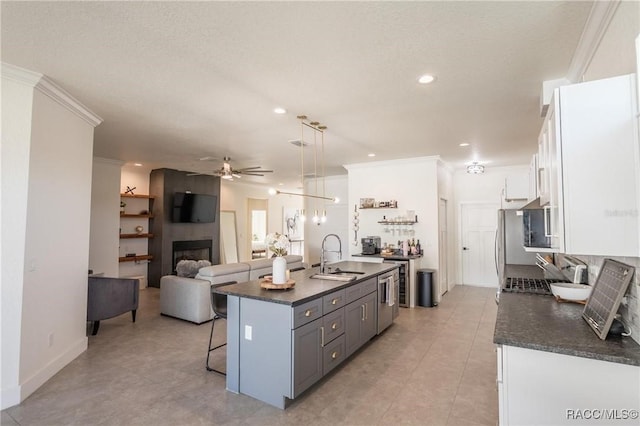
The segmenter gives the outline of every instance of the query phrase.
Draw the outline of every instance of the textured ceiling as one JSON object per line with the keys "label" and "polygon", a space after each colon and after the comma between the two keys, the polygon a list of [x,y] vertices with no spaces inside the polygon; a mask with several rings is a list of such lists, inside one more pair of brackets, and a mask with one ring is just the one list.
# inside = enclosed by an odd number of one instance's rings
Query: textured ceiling
{"label": "textured ceiling", "polygon": [[[303,114],[328,126],[324,139],[326,175],[346,173],[340,165],[371,161],[367,154],[374,151],[376,161],[438,154],[457,169],[472,160],[487,161],[487,167],[529,163],[540,126],[539,97],[542,81],[565,76],[591,7],[591,2],[471,2],[1,2],[2,61],[46,74],[105,120],[95,132],[95,155],[152,166],[204,172],[220,167],[221,163],[197,161],[201,156],[232,157],[234,167],[262,166],[277,171],[263,178],[242,177],[247,181],[270,184],[300,181],[299,150],[287,141],[300,139],[301,127],[295,115]],[[436,83],[420,87],[415,81],[423,72],[437,75]],[[288,109],[281,117],[272,112],[277,105]],[[304,139],[313,143],[313,134],[306,130]],[[307,149],[306,160],[312,160],[312,151]],[[466,148],[458,147],[462,141],[472,144]]]}

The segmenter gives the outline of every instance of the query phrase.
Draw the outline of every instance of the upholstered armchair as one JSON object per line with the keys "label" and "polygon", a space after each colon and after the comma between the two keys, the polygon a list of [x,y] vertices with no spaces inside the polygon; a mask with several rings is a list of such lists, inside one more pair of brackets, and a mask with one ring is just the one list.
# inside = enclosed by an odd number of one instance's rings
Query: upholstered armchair
{"label": "upholstered armchair", "polygon": [[131,311],[133,323],[135,321],[139,298],[139,280],[128,278],[113,278],[96,276],[88,278],[88,288],[87,321],[93,322],[92,335],[96,335],[99,329],[100,321],[118,316],[127,312]]}

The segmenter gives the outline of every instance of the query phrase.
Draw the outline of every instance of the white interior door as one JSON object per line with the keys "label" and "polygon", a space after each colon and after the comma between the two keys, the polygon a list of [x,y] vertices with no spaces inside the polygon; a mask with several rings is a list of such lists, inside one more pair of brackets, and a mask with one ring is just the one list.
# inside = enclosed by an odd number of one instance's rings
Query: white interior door
{"label": "white interior door", "polygon": [[448,269],[448,238],[447,205],[447,201],[443,199],[439,199],[439,206],[439,263],[438,276],[439,294],[444,295],[449,290]]}
{"label": "white interior door", "polygon": [[462,278],[463,284],[468,285],[492,287],[497,287],[498,283],[494,262],[495,250],[495,234],[497,226],[497,212],[499,208],[499,204],[463,204],[461,210],[461,226],[462,244],[461,248],[462,266]]}

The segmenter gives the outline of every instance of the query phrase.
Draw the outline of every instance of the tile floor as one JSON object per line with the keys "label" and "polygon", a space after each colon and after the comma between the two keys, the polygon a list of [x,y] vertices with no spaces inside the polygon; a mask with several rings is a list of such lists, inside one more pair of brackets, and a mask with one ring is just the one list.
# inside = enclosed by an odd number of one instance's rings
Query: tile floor
{"label": "tile floor", "polygon": [[[103,322],[97,336],[89,336],[89,349],[67,366],[21,404],[2,411],[1,425],[191,425],[238,424],[272,425],[291,424],[320,425],[496,425],[498,416],[495,355],[492,340],[497,308],[493,289],[457,286],[447,294],[437,308],[402,309],[395,324],[368,344],[283,411],[248,397],[227,392],[223,376],[205,371],[204,365],[210,327],[209,323],[198,326],[159,315],[159,290],[152,288],[142,291],[137,323],[133,324],[128,314]],[[215,357],[216,366],[224,367],[224,353]]]}

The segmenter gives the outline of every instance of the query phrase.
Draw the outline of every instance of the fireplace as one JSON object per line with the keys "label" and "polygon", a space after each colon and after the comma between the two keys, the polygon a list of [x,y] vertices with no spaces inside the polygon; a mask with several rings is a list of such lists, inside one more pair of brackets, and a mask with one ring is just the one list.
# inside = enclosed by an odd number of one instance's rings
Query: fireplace
{"label": "fireplace", "polygon": [[177,263],[181,260],[205,260],[212,261],[212,240],[194,240],[190,241],[173,241],[173,272],[175,273]]}

